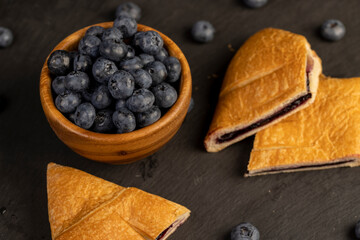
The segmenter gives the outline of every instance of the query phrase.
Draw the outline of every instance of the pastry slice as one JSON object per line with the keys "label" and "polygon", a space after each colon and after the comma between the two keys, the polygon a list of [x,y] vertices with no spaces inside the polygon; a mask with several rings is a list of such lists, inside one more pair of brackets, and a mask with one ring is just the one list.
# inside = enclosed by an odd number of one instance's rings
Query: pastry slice
{"label": "pastry slice", "polygon": [[248,39],[232,59],[225,76],[214,116],[204,143],[208,152],[216,152],[257,132],[283,119],[296,112],[309,106],[315,99],[321,67],[321,62],[314,51],[312,51],[305,37],[283,30],[268,28],[257,33]]}
{"label": "pastry slice", "polygon": [[351,167],[360,166],[360,78],[338,79],[321,76],[316,100],[311,106],[287,118],[273,126],[257,133],[248,166],[248,176],[284,172],[290,172],[323,169],[347,166]]}
{"label": "pastry slice", "polygon": [[125,188],[96,177],[81,171],[72,168],[50,163],[47,172],[48,210],[52,236],[53,240],[85,239],[98,240],[124,240],[129,239],[138,240],[163,240],[168,238],[190,215],[190,211],[186,208],[180,205],[155,195],[147,193],[135,188]]}

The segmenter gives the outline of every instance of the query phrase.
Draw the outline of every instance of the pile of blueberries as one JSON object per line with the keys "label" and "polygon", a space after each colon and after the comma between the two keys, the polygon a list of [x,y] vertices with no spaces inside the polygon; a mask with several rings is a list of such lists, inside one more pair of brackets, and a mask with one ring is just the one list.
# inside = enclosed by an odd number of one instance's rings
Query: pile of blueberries
{"label": "pile of blueberries", "polygon": [[49,70],[54,77],[52,81],[52,89],[55,96],[55,104],[58,110],[79,127],[102,133],[124,133],[148,126],[158,121],[162,114],[176,102],[178,95],[176,88],[181,72],[181,65],[178,59],[169,55],[168,51],[164,47],[164,41],[156,31],[137,32],[137,21],[140,17],[141,11],[139,7],[132,3],[126,3],[119,6],[116,12],[116,18],[112,28],[105,29],[99,26],[93,26],[88,29],[78,45],[78,52],[70,52],[63,50],[54,51],[50,56],[47,63]]}

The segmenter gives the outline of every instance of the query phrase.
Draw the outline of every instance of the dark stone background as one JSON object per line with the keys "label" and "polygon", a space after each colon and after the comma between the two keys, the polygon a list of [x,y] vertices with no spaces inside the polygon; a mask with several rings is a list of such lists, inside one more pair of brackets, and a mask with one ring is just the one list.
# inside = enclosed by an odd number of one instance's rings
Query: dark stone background
{"label": "dark stone background", "polygon": [[[244,221],[252,222],[261,232],[261,239],[354,239],[352,233],[354,224],[360,219],[360,168],[348,168],[247,178],[243,178],[253,141],[251,137],[216,154],[207,153],[201,145],[212,117],[220,86],[226,67],[234,54],[228,47],[230,43],[235,50],[252,34],[265,27],[278,27],[305,35],[322,59],[325,73],[335,77],[345,77],[360,76],[360,0],[339,0],[269,0],[269,5],[255,11],[244,7],[239,0],[208,0],[158,1],[134,0],[142,7],[143,16],[140,22],[153,27],[168,35],[181,47],[189,62],[192,70],[195,108],[188,116],[177,135],[163,148],[152,157],[129,165],[113,166],[90,161],[75,154],[56,137],[46,121],[40,104],[38,84],[41,67],[47,55],[56,44],[69,34],[87,25],[112,20],[115,8],[121,1],[110,0],[100,1],[43,0],[39,1],[0,0],[0,25],[12,28],[16,38],[14,44],[10,48],[0,50],[0,92],[7,100],[7,106],[0,114],[0,240],[27,239],[50,239],[50,230],[47,217],[46,166],[50,161],[77,168],[124,186],[134,186],[182,204],[192,210],[191,218],[170,238],[174,240],[212,239],[229,240],[229,232],[234,225]],[[319,25],[328,18],[342,19],[348,30],[344,39],[336,43],[329,43],[321,39],[317,32]],[[189,29],[194,22],[205,18],[212,22],[217,31],[215,40],[208,44],[196,44],[189,37]]]}

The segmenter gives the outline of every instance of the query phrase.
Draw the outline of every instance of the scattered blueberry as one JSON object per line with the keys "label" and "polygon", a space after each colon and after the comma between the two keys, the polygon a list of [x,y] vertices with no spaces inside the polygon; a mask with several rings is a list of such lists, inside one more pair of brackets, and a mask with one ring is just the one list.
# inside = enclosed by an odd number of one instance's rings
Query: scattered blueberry
{"label": "scattered blueberry", "polygon": [[65,75],[69,72],[71,71],[71,58],[69,52],[68,52],[64,50],[55,50],[50,56],[47,62],[48,67],[50,72],[55,75],[59,76],[60,75]]}
{"label": "scattered blueberry", "polygon": [[89,103],[82,103],[76,108],[75,115],[75,124],[82,128],[87,129],[89,129],[93,124],[96,116],[96,112],[94,107]]}
{"label": "scattered blueberry", "polygon": [[69,113],[75,111],[76,107],[81,103],[81,97],[79,93],[75,93],[68,90],[66,90],[66,91],[58,95],[55,100],[55,104],[58,110],[63,113]]}
{"label": "scattered blueberry", "polygon": [[126,133],[135,130],[136,126],[136,120],[134,115],[132,112],[125,108],[120,108],[122,109],[116,110],[113,114],[112,119],[114,124],[117,128],[117,132],[120,133]]}
{"label": "scattered blueberry", "polygon": [[202,20],[195,23],[192,27],[191,32],[193,39],[201,43],[206,43],[211,41],[214,39],[215,29],[210,22]]}
{"label": "scattered blueberry", "polygon": [[156,85],[160,83],[165,80],[168,74],[165,66],[162,62],[158,61],[154,61],[146,65],[144,68],[151,76],[153,81],[153,85]]}
{"label": "scattered blueberry", "polygon": [[265,5],[266,3],[267,5],[268,0],[243,0],[244,4],[249,7],[252,8],[259,8]]}
{"label": "scattered blueberry", "polygon": [[126,109],[126,100],[122,99],[118,99],[116,102],[115,106],[115,110],[118,110],[125,107]]}
{"label": "scattered blueberry", "polygon": [[159,52],[154,56],[156,60],[163,62],[165,58],[169,56],[169,55],[166,49],[165,48],[161,48]]}
{"label": "scattered blueberry", "polygon": [[242,223],[232,229],[231,234],[231,240],[259,240],[260,238],[260,234],[257,228],[252,225],[253,224],[247,223]]}
{"label": "scattered blueberry", "polygon": [[346,29],[344,25],[341,21],[335,19],[331,19],[326,21],[322,24],[320,31],[323,38],[330,41],[337,41],[343,38],[346,32]]}
{"label": "scattered blueberry", "polygon": [[79,54],[77,54],[74,58],[73,63],[73,67],[74,71],[90,72],[89,71],[91,70],[92,62],[91,57],[87,55]]}
{"label": "scattered blueberry", "polygon": [[111,28],[105,29],[102,35],[102,41],[108,40],[112,40],[121,41],[123,40],[123,36],[121,32],[118,28],[113,27]]}
{"label": "scattered blueberry", "polygon": [[137,57],[127,59],[123,59],[119,64],[119,68],[128,71],[132,70],[141,69],[143,66],[143,64],[140,58],[136,56]]}
{"label": "scattered blueberry", "polygon": [[150,109],[144,112],[137,113],[136,118],[138,127],[145,127],[150,125],[154,123],[159,120],[161,116],[161,112],[159,108],[156,106],[152,106]]}
{"label": "scattered blueberry", "polygon": [[93,130],[96,132],[103,133],[107,133],[114,129],[115,127],[112,118],[113,113],[111,110],[107,109],[99,111],[96,114],[93,126]]}
{"label": "scattered blueberry", "polygon": [[130,71],[130,72],[134,78],[135,82],[135,85],[140,88],[149,88],[152,84],[152,80],[151,76],[148,72],[143,69],[136,69],[138,70],[134,70]]}
{"label": "scattered blueberry", "polygon": [[94,26],[90,27],[86,32],[85,35],[86,36],[90,35],[95,36],[101,39],[102,36],[105,29],[103,27],[99,26]]}
{"label": "scattered blueberry", "polygon": [[164,43],[162,38],[161,37],[157,32],[153,31],[149,31],[145,32],[139,32],[135,34],[134,40],[133,44],[137,47],[139,48],[145,53],[153,55],[157,54],[162,48]]}
{"label": "scattered blueberry", "polygon": [[178,96],[177,97],[177,92],[170,84],[163,82],[159,84],[151,89],[155,97],[155,101],[157,106],[164,108],[168,108],[172,106],[176,101]]}
{"label": "scattered blueberry", "polygon": [[170,57],[165,58],[163,62],[166,68],[168,74],[167,81],[172,83],[177,81],[180,77],[181,71],[181,65],[178,59],[170,56]]}
{"label": "scattered blueberry", "polygon": [[57,94],[61,94],[62,93],[66,90],[65,87],[65,76],[57,76],[52,82],[52,87],[53,91]]}
{"label": "scattered blueberry", "polygon": [[135,52],[134,48],[133,48],[129,45],[127,45],[127,53],[125,57],[125,58],[129,59],[130,58],[134,58],[135,56]]}
{"label": "scattered blueberry", "polygon": [[90,35],[88,35],[81,39],[79,44],[78,49],[81,54],[88,55],[93,58],[95,58],[99,56],[99,48],[101,41],[98,37]]}
{"label": "scattered blueberry", "polygon": [[151,108],[155,100],[155,98],[152,92],[146,89],[142,88],[139,89],[134,91],[133,95],[127,99],[126,104],[127,108],[133,112],[143,112]]}
{"label": "scattered blueberry", "polygon": [[134,85],[135,85],[133,76],[129,73],[123,70],[119,70],[112,75],[108,83],[108,88],[112,96],[116,99],[124,99],[130,97],[133,93],[134,89]]}
{"label": "scattered blueberry", "polygon": [[92,67],[92,73],[96,81],[97,81],[100,83],[107,83],[109,79],[118,69],[115,64],[115,63],[111,61],[104,58],[98,58]]}
{"label": "scattered blueberry", "polygon": [[114,23],[114,27],[118,28],[122,33],[125,38],[129,38],[133,36],[137,31],[137,23],[135,19],[123,16],[119,16],[121,17],[115,19]]}
{"label": "scattered blueberry", "polygon": [[126,2],[119,5],[116,10],[116,17],[124,16],[123,15],[124,12],[128,14],[129,15],[137,21],[139,21],[141,17],[141,9],[139,6],[132,2]]}
{"label": "scattered blueberry", "polygon": [[142,53],[143,54],[139,54],[139,58],[141,59],[144,66],[151,62],[155,61],[155,60],[154,56],[148,54]]}
{"label": "scattered blueberry", "polygon": [[99,51],[101,56],[110,60],[118,62],[119,61],[125,57],[127,53],[127,46],[121,41],[116,40],[112,39],[109,39],[104,41],[100,44]]}
{"label": "scattered blueberry", "polygon": [[80,92],[88,88],[90,83],[90,81],[88,76],[86,73],[78,71],[72,71],[66,76],[65,81],[65,88],[72,91],[76,92]]}
{"label": "scattered blueberry", "polygon": [[193,110],[195,103],[194,104],[194,100],[195,99],[191,98],[187,113],[189,113]]}
{"label": "scattered blueberry", "polygon": [[360,239],[360,221],[358,221],[355,226],[355,235],[357,239]]}
{"label": "scattered blueberry", "polygon": [[96,109],[102,109],[106,108],[110,105],[112,101],[111,99],[111,95],[109,91],[107,86],[103,85],[100,85],[94,92],[91,99],[91,102]]}
{"label": "scattered blueberry", "polygon": [[11,30],[7,28],[3,27],[0,27],[0,48],[4,48],[8,47],[12,44],[13,40],[13,34]]}

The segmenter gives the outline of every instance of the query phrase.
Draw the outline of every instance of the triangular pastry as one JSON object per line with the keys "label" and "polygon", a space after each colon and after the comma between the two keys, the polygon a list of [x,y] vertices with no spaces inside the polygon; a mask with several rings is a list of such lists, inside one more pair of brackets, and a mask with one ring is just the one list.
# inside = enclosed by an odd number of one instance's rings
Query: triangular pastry
{"label": "triangular pastry", "polygon": [[126,240],[130,239],[135,240],[165,240],[189,217],[190,211],[186,208],[180,205],[155,195],[147,193],[135,188],[125,188],[96,177],[76,169],[55,164],[49,163],[47,173],[48,208],[52,237],[53,240],[68,240],[72,239],[93,240]]}
{"label": "triangular pastry", "polygon": [[305,37],[283,30],[269,28],[260,31],[247,40],[234,56],[226,72],[215,113],[204,143],[208,152],[216,152],[255,133],[308,106],[314,101],[318,85],[318,78],[321,71],[321,62],[314,51],[312,51]]}
{"label": "triangular pastry", "polygon": [[248,166],[248,176],[284,172],[290,172],[323,169],[347,166],[352,167],[360,165],[360,131],[360,78],[338,79],[321,76],[316,100],[311,106],[287,118],[273,126],[257,133],[255,139]]}

